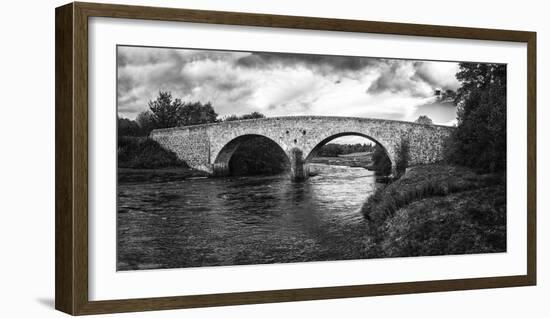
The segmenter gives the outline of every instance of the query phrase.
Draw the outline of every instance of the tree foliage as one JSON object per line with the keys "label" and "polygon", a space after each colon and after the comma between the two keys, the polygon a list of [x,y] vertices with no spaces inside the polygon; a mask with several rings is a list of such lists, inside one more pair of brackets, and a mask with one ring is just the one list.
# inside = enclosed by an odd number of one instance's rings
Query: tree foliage
{"label": "tree foliage", "polygon": [[496,64],[461,63],[459,72],[455,75],[462,85],[458,90],[455,101],[458,107],[458,126],[448,144],[447,151],[449,161],[459,164],[492,172],[506,169],[506,65]]}
{"label": "tree foliage", "polygon": [[182,103],[179,110],[179,121],[177,126],[182,126],[202,124],[217,122],[216,121],[218,114],[214,110],[210,102],[203,104],[199,102],[195,102],[191,103]]}
{"label": "tree foliage", "polygon": [[251,113],[239,116],[234,114],[228,116],[223,119],[223,121],[233,121],[250,119],[254,119],[265,118],[265,117],[266,116],[261,113],[256,111]]}
{"label": "tree foliage", "polygon": [[340,155],[351,154],[351,153],[370,152],[374,150],[374,145],[370,144],[363,143],[363,144],[358,143],[354,144],[343,144],[329,143],[324,145],[317,151],[317,155],[323,157],[336,157]]}
{"label": "tree foliage", "polygon": [[118,135],[121,136],[142,136],[145,134],[140,125],[135,121],[125,118],[123,118],[117,117],[117,127]]}
{"label": "tree foliage", "polygon": [[210,102],[205,103],[197,102],[184,102],[178,98],[173,98],[170,92],[159,91],[159,95],[153,100],[149,101],[148,105],[149,109],[140,113],[137,117],[136,121],[143,131],[145,135],[149,134],[153,129],[167,128],[201,124],[216,122],[218,115]]}
{"label": "tree foliage", "polygon": [[139,125],[144,133],[144,135],[148,135],[152,130],[156,128],[156,124],[154,116],[152,112],[148,111],[144,111],[140,113],[139,113],[136,119],[137,124]]}
{"label": "tree foliage", "polygon": [[148,106],[153,115],[156,128],[163,128],[176,127],[180,122],[180,110],[182,106],[181,100],[177,98],[174,100],[170,92],[166,92],[160,91],[158,97],[154,100],[149,101]]}
{"label": "tree foliage", "polygon": [[423,124],[428,125],[432,125],[433,123],[432,119],[427,116],[428,115],[420,115],[415,121],[415,123]]}

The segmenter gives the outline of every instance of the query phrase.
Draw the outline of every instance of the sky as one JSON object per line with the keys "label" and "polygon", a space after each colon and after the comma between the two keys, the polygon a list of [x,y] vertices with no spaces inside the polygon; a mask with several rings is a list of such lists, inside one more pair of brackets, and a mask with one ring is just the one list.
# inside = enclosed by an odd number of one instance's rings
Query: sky
{"label": "sky", "polygon": [[149,100],[155,99],[159,91],[170,91],[172,95],[185,101],[211,102],[220,118],[233,114],[240,115],[257,111],[267,116],[320,115],[364,117],[413,121],[421,115],[428,115],[436,125],[453,125],[456,121],[456,107],[450,102],[440,100],[435,94],[436,90],[456,89],[460,86],[455,76],[459,63],[449,62],[362,57],[260,52],[237,52],[206,50],[118,46],[117,51],[117,100],[119,117],[134,119],[141,112],[148,109]]}

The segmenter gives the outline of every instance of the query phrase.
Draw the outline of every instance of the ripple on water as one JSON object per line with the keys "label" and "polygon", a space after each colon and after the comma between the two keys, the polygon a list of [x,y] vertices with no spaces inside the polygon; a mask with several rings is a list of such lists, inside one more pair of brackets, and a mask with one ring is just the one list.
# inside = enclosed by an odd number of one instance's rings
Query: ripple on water
{"label": "ripple on water", "polygon": [[118,194],[118,243],[117,270],[245,264],[316,261],[361,258],[363,249],[364,221],[360,212],[361,205],[377,186],[376,179],[372,173],[362,168],[339,168],[314,176],[302,183],[294,183],[286,176],[259,176],[215,179],[215,178],[124,185],[120,183]]}

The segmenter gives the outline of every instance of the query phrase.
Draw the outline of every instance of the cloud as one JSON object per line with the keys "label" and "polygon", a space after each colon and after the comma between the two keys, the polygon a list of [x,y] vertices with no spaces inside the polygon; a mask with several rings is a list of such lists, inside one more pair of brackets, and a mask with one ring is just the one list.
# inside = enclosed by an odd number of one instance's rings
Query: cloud
{"label": "cloud", "polygon": [[344,76],[353,76],[358,72],[378,63],[378,59],[366,57],[342,56],[321,55],[307,54],[292,54],[270,53],[251,53],[250,55],[239,58],[235,63],[239,66],[251,68],[260,68],[264,69],[275,68],[304,67],[308,68],[323,75]]}
{"label": "cloud", "polygon": [[378,69],[378,76],[367,89],[367,93],[374,94],[386,93],[399,94],[404,93],[414,97],[426,98],[434,95],[435,90],[440,89],[449,89],[456,90],[459,84],[455,77],[458,67],[457,63],[420,61],[400,60],[390,60],[384,59],[377,65]]}
{"label": "cloud", "polygon": [[459,68],[457,63],[443,62],[417,61],[413,63],[415,70],[415,74],[414,76],[435,88],[439,88],[445,90],[457,90],[460,84],[454,75],[458,72]]}
{"label": "cloud", "polygon": [[452,126],[456,120],[457,116],[457,109],[455,105],[451,102],[440,102],[435,98],[431,98],[425,103],[418,106],[412,116],[416,118],[422,115],[426,115],[432,119],[435,124],[446,125]]}
{"label": "cloud", "polygon": [[417,114],[427,115],[439,122],[448,122],[456,117],[454,107],[440,106],[446,110],[442,111],[433,103],[434,89],[452,89],[458,86],[455,77],[457,63],[397,60],[361,57],[328,56],[305,54],[257,53],[138,47],[124,47],[120,46],[117,53],[118,68],[117,95],[119,116],[133,118],[148,108],[148,101],[154,99],[160,90],[171,91],[172,95],[186,101],[212,102],[216,111],[221,117],[233,114],[239,115],[255,111],[261,112],[268,116],[297,115],[335,115],[383,118],[403,120],[414,120]]}

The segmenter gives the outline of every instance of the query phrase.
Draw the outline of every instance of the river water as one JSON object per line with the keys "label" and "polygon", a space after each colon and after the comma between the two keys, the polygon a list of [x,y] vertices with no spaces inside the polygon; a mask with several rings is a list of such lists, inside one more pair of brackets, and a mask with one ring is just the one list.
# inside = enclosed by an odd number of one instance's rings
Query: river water
{"label": "river water", "polygon": [[360,212],[362,204],[378,185],[374,173],[361,168],[340,167],[317,165],[318,174],[301,183],[291,182],[288,175],[192,179],[174,182],[128,183],[119,184],[118,207],[117,270],[194,267],[205,266],[338,260],[364,258],[366,250],[365,244],[366,224]]}

